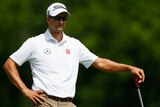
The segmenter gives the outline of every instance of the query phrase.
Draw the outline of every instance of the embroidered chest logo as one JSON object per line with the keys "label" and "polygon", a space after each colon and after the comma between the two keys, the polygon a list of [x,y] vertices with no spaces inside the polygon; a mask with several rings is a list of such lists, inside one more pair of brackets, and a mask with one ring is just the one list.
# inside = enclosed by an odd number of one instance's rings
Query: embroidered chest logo
{"label": "embroidered chest logo", "polygon": [[51,54],[51,50],[49,48],[45,48],[44,50],[44,54],[48,55]]}
{"label": "embroidered chest logo", "polygon": [[66,54],[70,54],[70,49],[66,49]]}

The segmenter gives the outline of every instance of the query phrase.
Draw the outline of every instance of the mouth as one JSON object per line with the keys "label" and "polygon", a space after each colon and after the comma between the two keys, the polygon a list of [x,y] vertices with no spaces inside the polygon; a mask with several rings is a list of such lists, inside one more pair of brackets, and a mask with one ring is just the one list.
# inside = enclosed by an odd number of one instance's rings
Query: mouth
{"label": "mouth", "polygon": [[63,25],[59,25],[58,24],[57,29],[63,29],[65,27]]}
{"label": "mouth", "polygon": [[62,27],[58,27],[57,30],[63,30],[63,28]]}

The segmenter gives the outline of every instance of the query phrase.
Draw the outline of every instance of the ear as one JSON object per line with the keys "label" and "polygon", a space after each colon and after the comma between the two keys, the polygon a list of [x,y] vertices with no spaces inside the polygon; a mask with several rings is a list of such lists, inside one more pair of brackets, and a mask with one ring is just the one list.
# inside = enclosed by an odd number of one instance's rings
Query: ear
{"label": "ear", "polygon": [[46,18],[46,20],[49,26],[50,20],[50,19],[47,15]]}
{"label": "ear", "polygon": [[48,16],[46,16],[46,20],[49,21],[50,20]]}

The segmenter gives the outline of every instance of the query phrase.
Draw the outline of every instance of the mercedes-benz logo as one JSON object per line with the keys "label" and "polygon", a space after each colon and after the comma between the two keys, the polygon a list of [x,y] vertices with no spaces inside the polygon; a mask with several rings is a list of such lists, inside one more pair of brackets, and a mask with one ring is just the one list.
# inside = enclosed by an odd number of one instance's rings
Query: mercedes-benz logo
{"label": "mercedes-benz logo", "polygon": [[44,50],[44,54],[48,55],[51,54],[51,50],[49,48],[45,48]]}

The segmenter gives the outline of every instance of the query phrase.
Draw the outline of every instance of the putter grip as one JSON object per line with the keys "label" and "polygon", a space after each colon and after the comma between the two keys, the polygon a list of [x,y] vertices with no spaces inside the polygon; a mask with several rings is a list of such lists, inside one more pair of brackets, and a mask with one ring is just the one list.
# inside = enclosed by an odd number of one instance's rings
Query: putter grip
{"label": "putter grip", "polygon": [[134,80],[136,88],[139,88],[140,87],[138,81],[137,77],[136,79],[135,77]]}

